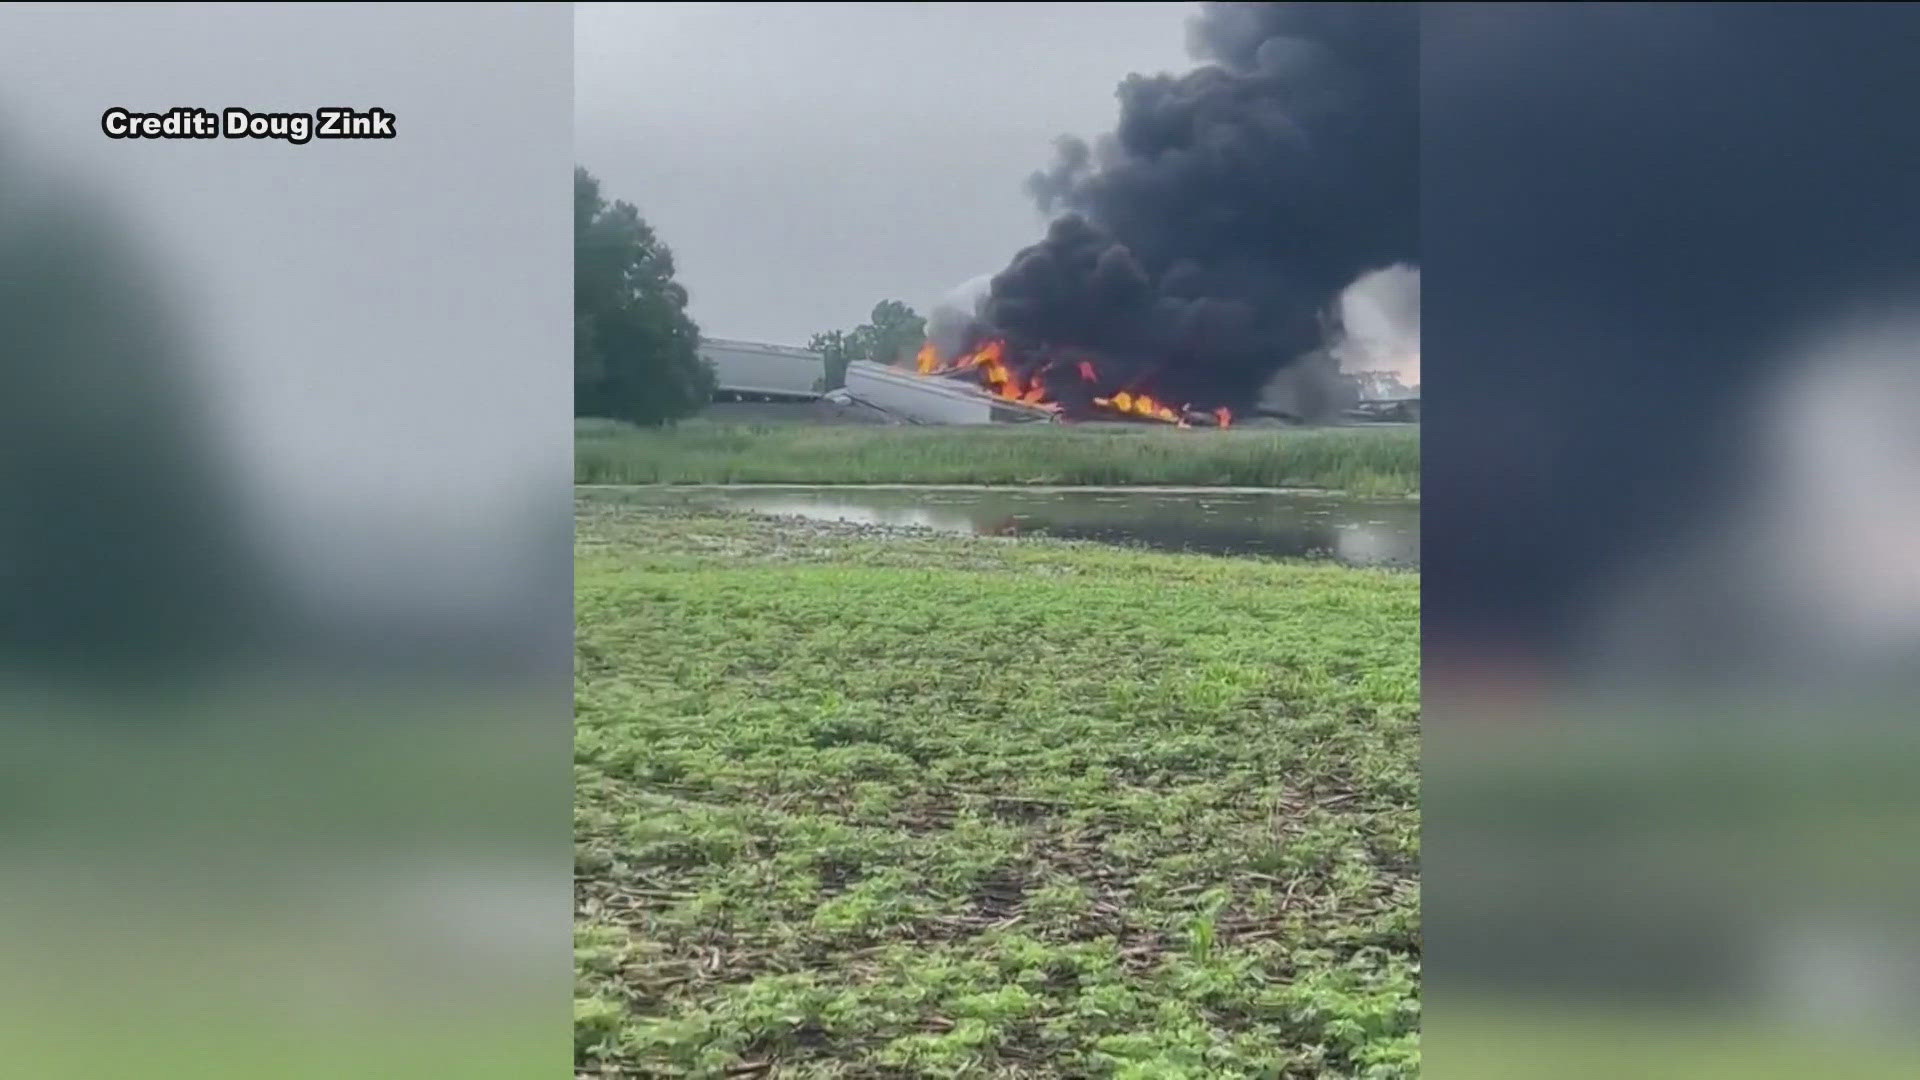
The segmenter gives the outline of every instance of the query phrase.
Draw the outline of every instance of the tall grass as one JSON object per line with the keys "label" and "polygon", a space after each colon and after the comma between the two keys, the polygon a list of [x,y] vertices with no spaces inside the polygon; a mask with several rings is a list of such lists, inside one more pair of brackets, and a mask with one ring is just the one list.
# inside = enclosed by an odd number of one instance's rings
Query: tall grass
{"label": "tall grass", "polygon": [[646,430],[600,421],[581,421],[576,428],[575,482],[583,484],[721,483],[903,483],[1312,487],[1379,495],[1413,494],[1419,491],[1419,435],[1415,428],[1255,429],[1233,431],[1035,426],[981,427],[890,427],[687,424],[671,430]]}

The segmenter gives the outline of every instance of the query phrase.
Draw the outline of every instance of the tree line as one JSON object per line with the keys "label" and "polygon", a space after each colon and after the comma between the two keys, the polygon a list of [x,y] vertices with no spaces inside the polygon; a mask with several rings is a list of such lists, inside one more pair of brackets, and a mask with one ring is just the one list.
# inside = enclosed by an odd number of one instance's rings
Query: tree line
{"label": "tree line", "polygon": [[919,349],[925,337],[925,320],[906,304],[897,300],[885,300],[875,306],[868,322],[848,331],[833,330],[814,334],[807,343],[807,349],[820,353],[825,360],[827,389],[843,387],[848,366],[854,359],[893,364],[913,356]]}
{"label": "tree line", "polygon": [[[654,427],[696,414],[712,400],[716,386],[714,373],[699,353],[700,329],[688,313],[688,291],[676,280],[673,254],[630,202],[606,199],[599,180],[584,168],[575,167],[575,416],[619,419]],[[832,330],[814,334],[805,346],[825,359],[824,390],[843,387],[847,366],[856,359],[895,364],[912,356],[924,340],[925,319],[902,301],[888,299],[874,306],[869,321],[849,330]]]}

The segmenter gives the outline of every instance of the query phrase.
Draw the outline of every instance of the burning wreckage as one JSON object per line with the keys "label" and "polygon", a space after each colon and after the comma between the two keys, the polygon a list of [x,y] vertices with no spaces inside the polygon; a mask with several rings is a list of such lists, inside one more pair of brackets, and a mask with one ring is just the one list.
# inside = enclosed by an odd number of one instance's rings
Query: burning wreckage
{"label": "burning wreckage", "polygon": [[[1229,428],[1238,414],[1308,423],[1332,420],[1418,421],[1419,413],[1417,329],[1406,330],[1407,322],[1417,325],[1417,311],[1391,331],[1402,338],[1389,357],[1379,356],[1378,345],[1350,332],[1337,314],[1323,322],[1324,339],[1333,343],[1279,369],[1252,396],[1236,403],[1199,404],[1155,395],[1162,369],[1152,364],[1116,364],[1084,350],[1015,346],[972,321],[958,333],[961,347],[944,352],[938,339],[954,340],[951,302],[936,310],[930,337],[914,357],[891,366],[858,362],[848,370],[848,386],[926,422],[988,422],[993,420],[1124,421],[1165,424],[1181,428]],[[1375,311],[1355,310],[1377,302],[1375,282],[1397,278],[1400,303],[1410,295],[1417,306],[1417,276],[1398,266],[1387,273],[1368,275],[1342,296],[1339,308],[1348,315],[1377,316]],[[1349,370],[1352,366],[1389,358],[1399,369]],[[1402,378],[1404,373],[1416,380],[1411,388]]]}
{"label": "burning wreckage", "polygon": [[1198,68],[1181,75],[1132,75],[1119,86],[1120,118],[1116,130],[1094,143],[1062,138],[1055,164],[1029,178],[1028,190],[1052,221],[1043,238],[1014,255],[1002,272],[972,282],[930,313],[926,344],[898,375],[907,380],[956,381],[994,403],[1066,421],[1114,419],[1192,427],[1224,427],[1249,414],[1319,421],[1353,411],[1366,382],[1346,373],[1381,367],[1349,346],[1343,296],[1362,279],[1397,267],[1414,283],[1403,298],[1386,303],[1417,322],[1419,13],[1413,4],[1212,3],[1203,6],[1189,33]]}
{"label": "burning wreckage", "polygon": [[1062,419],[1126,418],[1160,422],[1185,427],[1202,424],[1224,428],[1231,425],[1231,410],[1224,406],[1202,411],[1185,402],[1177,408],[1159,400],[1144,389],[1112,386],[1111,380],[1102,379],[1097,360],[1068,353],[1023,357],[1010,348],[1006,340],[995,336],[949,360],[942,357],[932,341],[923,346],[915,360],[915,369],[920,375],[973,377],[984,391],[1000,400],[1029,406]]}

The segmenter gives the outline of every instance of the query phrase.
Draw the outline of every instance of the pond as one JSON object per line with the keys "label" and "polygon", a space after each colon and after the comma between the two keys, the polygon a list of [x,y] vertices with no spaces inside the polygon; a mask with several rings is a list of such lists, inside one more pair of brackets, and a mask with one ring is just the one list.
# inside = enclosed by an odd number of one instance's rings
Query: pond
{"label": "pond", "polygon": [[979,535],[1039,535],[1178,550],[1249,556],[1330,558],[1351,565],[1412,568],[1419,566],[1419,502],[1409,499],[1365,498],[1329,493],[1251,489],[1036,488],[1011,489],[922,486],[866,486],[730,485],[618,488],[623,498],[875,525],[912,526]]}

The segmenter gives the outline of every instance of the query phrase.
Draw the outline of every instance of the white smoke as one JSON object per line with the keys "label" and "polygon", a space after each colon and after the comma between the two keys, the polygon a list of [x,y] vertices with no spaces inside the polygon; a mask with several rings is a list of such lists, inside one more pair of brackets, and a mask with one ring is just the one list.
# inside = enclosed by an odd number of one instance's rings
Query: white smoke
{"label": "white smoke", "polygon": [[990,272],[971,279],[952,290],[933,305],[926,322],[926,335],[943,362],[954,360],[965,346],[968,332],[983,316],[984,307],[991,294],[992,276]]}
{"label": "white smoke", "polygon": [[1345,333],[1333,348],[1343,374],[1376,373],[1389,373],[1408,390],[1420,389],[1420,272],[1417,267],[1401,264],[1370,272],[1360,277],[1342,293],[1338,307],[1339,319]]}

